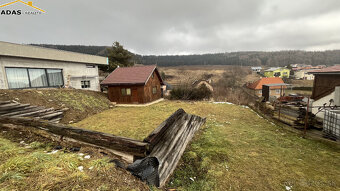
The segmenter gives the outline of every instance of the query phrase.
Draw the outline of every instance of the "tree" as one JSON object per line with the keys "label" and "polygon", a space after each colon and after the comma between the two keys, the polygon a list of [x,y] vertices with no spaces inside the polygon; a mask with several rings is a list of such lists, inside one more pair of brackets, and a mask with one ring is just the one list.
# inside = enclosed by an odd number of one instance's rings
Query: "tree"
{"label": "tree", "polygon": [[106,70],[109,72],[111,72],[116,68],[119,66],[122,67],[133,66],[134,64],[131,60],[133,56],[133,54],[124,48],[120,43],[116,41],[116,42],[113,43],[112,47],[107,49],[108,53],[109,65]]}

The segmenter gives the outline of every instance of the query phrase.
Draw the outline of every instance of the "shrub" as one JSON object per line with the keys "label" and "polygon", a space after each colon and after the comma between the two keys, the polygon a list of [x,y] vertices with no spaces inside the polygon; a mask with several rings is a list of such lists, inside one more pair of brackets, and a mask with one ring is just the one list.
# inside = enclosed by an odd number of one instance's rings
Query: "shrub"
{"label": "shrub", "polygon": [[173,89],[170,93],[170,99],[185,100],[197,100],[210,99],[212,95],[212,92],[207,88],[205,84],[203,84],[198,87],[199,88],[192,88],[185,86],[181,86]]}

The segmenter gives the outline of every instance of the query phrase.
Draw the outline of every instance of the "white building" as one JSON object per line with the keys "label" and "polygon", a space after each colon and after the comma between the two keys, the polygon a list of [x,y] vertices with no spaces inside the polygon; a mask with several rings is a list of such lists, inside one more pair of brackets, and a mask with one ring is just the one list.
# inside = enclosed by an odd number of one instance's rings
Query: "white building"
{"label": "white building", "polygon": [[310,80],[314,80],[314,75],[308,72],[310,72],[313,70],[297,70],[299,71],[295,71],[294,74],[294,78],[297,79]]}
{"label": "white building", "polygon": [[38,88],[63,87],[68,87],[78,89],[82,89],[98,91],[100,90],[98,69],[98,65],[108,65],[108,58],[104,57],[84,54],[39,47],[35,46],[17,44],[4,42],[0,41],[0,89],[15,89]]}
{"label": "white building", "polygon": [[261,72],[262,68],[263,67],[251,67],[251,70],[254,72]]}

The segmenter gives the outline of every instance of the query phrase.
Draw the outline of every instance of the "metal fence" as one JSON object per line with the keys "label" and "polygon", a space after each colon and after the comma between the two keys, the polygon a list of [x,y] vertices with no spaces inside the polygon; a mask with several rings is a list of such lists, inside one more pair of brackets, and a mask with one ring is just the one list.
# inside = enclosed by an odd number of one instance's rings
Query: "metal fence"
{"label": "metal fence", "polygon": [[335,140],[339,140],[340,138],[340,110],[325,110],[324,116],[323,129],[324,136]]}

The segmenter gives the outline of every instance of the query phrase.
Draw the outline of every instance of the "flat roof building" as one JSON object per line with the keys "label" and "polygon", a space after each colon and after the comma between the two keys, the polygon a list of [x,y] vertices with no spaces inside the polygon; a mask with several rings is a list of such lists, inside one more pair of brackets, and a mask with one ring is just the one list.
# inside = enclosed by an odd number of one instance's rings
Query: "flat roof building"
{"label": "flat roof building", "polygon": [[98,65],[108,65],[108,58],[104,57],[78,53],[34,46],[10,43],[0,41],[0,89],[14,89],[37,88],[65,87],[98,91],[100,90],[98,69]]}

